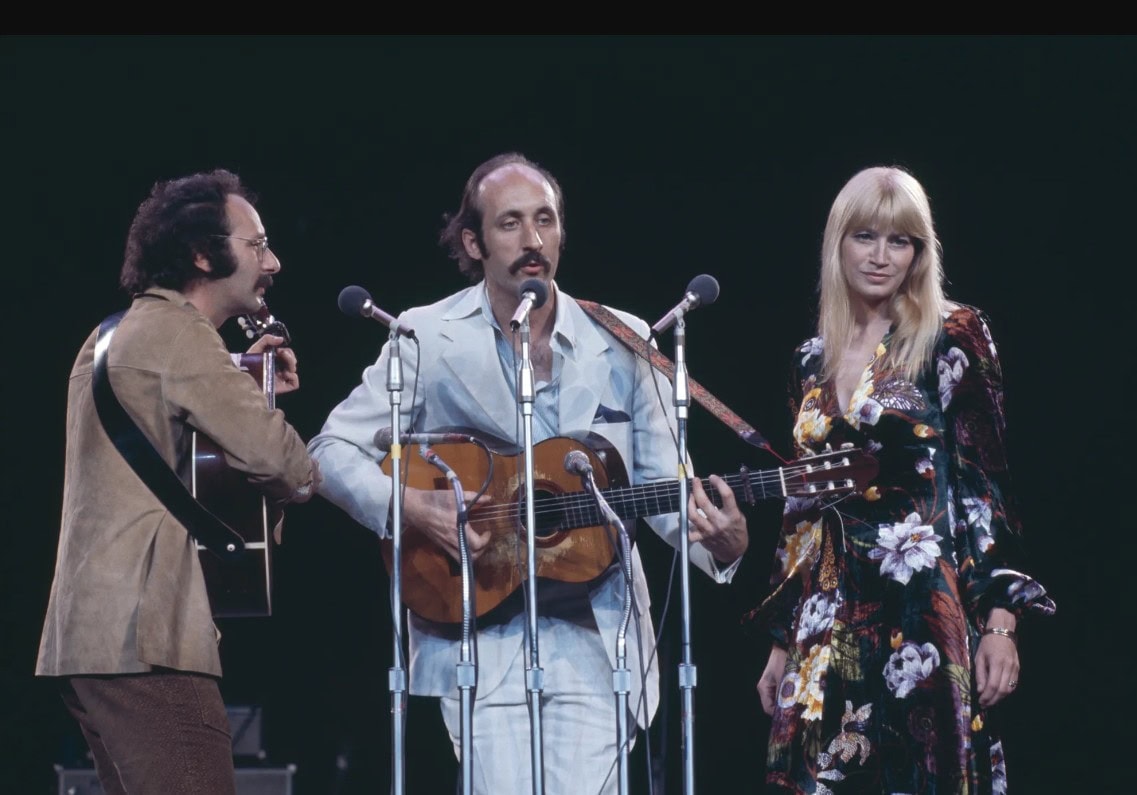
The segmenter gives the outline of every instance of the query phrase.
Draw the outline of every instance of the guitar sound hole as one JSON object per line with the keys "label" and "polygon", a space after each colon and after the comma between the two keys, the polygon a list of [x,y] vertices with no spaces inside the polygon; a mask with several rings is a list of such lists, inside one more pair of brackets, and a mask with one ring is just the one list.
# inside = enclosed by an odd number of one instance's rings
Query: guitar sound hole
{"label": "guitar sound hole", "polygon": [[[534,537],[538,540],[547,540],[557,535],[565,526],[559,501],[556,494],[542,489],[534,489],[535,503],[535,522]],[[523,494],[519,502],[519,517],[521,526],[526,527],[527,509],[527,504]]]}

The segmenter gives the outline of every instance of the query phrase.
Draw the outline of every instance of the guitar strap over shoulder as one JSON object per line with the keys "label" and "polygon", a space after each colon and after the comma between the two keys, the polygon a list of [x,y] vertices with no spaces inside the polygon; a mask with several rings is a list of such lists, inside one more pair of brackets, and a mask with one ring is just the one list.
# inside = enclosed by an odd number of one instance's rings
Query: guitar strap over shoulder
{"label": "guitar strap over shoulder", "polygon": [[[647,359],[652,366],[674,383],[675,364],[656,347],[637,333],[614,313],[599,303],[574,298],[583,310],[638,356]],[[717,418],[737,433],[740,438],[752,445],[766,450],[781,459],[762,435],[753,427],[692,378],[688,378],[688,384],[691,395]]]}
{"label": "guitar strap over shoulder", "polygon": [[95,346],[93,380],[93,396],[98,415],[110,439],[139,477],[198,542],[222,558],[233,559],[244,553],[245,543],[241,536],[212,513],[194,497],[129,415],[118,400],[110,383],[107,368],[107,352],[115,329],[126,310],[107,317],[100,325]]}

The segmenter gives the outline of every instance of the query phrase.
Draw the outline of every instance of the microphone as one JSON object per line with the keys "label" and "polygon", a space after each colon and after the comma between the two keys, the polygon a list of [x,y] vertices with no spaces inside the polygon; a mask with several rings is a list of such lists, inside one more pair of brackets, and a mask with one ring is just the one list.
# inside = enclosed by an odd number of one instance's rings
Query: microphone
{"label": "microphone", "polygon": [[673,325],[685,314],[701,305],[713,303],[719,295],[719,285],[716,279],[708,274],[700,274],[692,279],[688,285],[683,299],[652,327],[650,336],[655,337]]}
{"label": "microphone", "polygon": [[397,334],[404,336],[417,342],[417,338],[414,331],[402,324],[394,317],[376,306],[367,290],[357,285],[350,285],[342,289],[337,300],[339,309],[344,313],[350,316],[361,316],[377,320],[385,325]]}
{"label": "microphone", "polygon": [[[399,440],[400,445],[410,445],[414,444],[429,445],[447,443],[470,443],[475,441],[473,437],[468,434],[437,432],[435,433],[400,433]],[[383,427],[373,437],[374,444],[383,452],[389,452],[394,442],[392,427]]]}
{"label": "microphone", "polygon": [[568,473],[577,475],[583,478],[590,478],[593,474],[593,469],[586,454],[579,450],[572,450],[565,456],[564,463],[564,468]]}
{"label": "microphone", "polygon": [[608,503],[601,492],[596,486],[593,468],[586,454],[579,450],[571,450],[564,458],[564,468],[568,473],[580,476],[582,484],[595,500],[598,509],[606,522],[617,527],[622,536],[625,532],[624,526],[619,516]]}
{"label": "microphone", "polygon": [[520,303],[510,322],[511,329],[516,331],[526,319],[531,309],[541,307],[546,302],[548,295],[548,289],[545,282],[537,278],[530,278],[521,284],[519,289],[520,297]]}

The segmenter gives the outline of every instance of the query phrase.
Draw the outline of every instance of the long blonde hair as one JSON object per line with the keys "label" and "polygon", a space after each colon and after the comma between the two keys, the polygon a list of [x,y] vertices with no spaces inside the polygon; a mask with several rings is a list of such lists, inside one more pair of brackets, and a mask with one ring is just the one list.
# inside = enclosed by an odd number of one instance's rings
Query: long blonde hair
{"label": "long blonde hair", "polygon": [[841,260],[842,242],[846,234],[859,229],[892,229],[914,238],[916,254],[905,279],[891,300],[889,308],[894,330],[886,364],[899,370],[912,381],[931,357],[942,322],[942,313],[953,305],[946,299],[943,288],[942,249],[934,228],[929,201],[921,184],[907,171],[897,166],[865,168],[852,177],[839,192],[831,208],[823,237],[819,286],[820,293],[818,331],[824,342],[822,379],[827,380],[833,377],[850,338],[854,322],[848,286]]}

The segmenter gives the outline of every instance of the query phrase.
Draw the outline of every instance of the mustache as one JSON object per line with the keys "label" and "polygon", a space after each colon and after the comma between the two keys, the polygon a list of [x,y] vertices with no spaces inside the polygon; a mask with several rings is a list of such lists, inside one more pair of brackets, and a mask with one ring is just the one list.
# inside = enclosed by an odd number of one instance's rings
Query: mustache
{"label": "mustache", "polygon": [[535,264],[541,266],[547,275],[551,270],[552,264],[542,253],[534,251],[525,253],[512,263],[509,267],[509,271],[510,275],[514,275],[521,269],[526,266]]}
{"label": "mustache", "polygon": [[264,275],[259,278],[255,286],[257,288],[263,288],[267,289],[272,287],[273,283],[273,279],[271,275]]}

